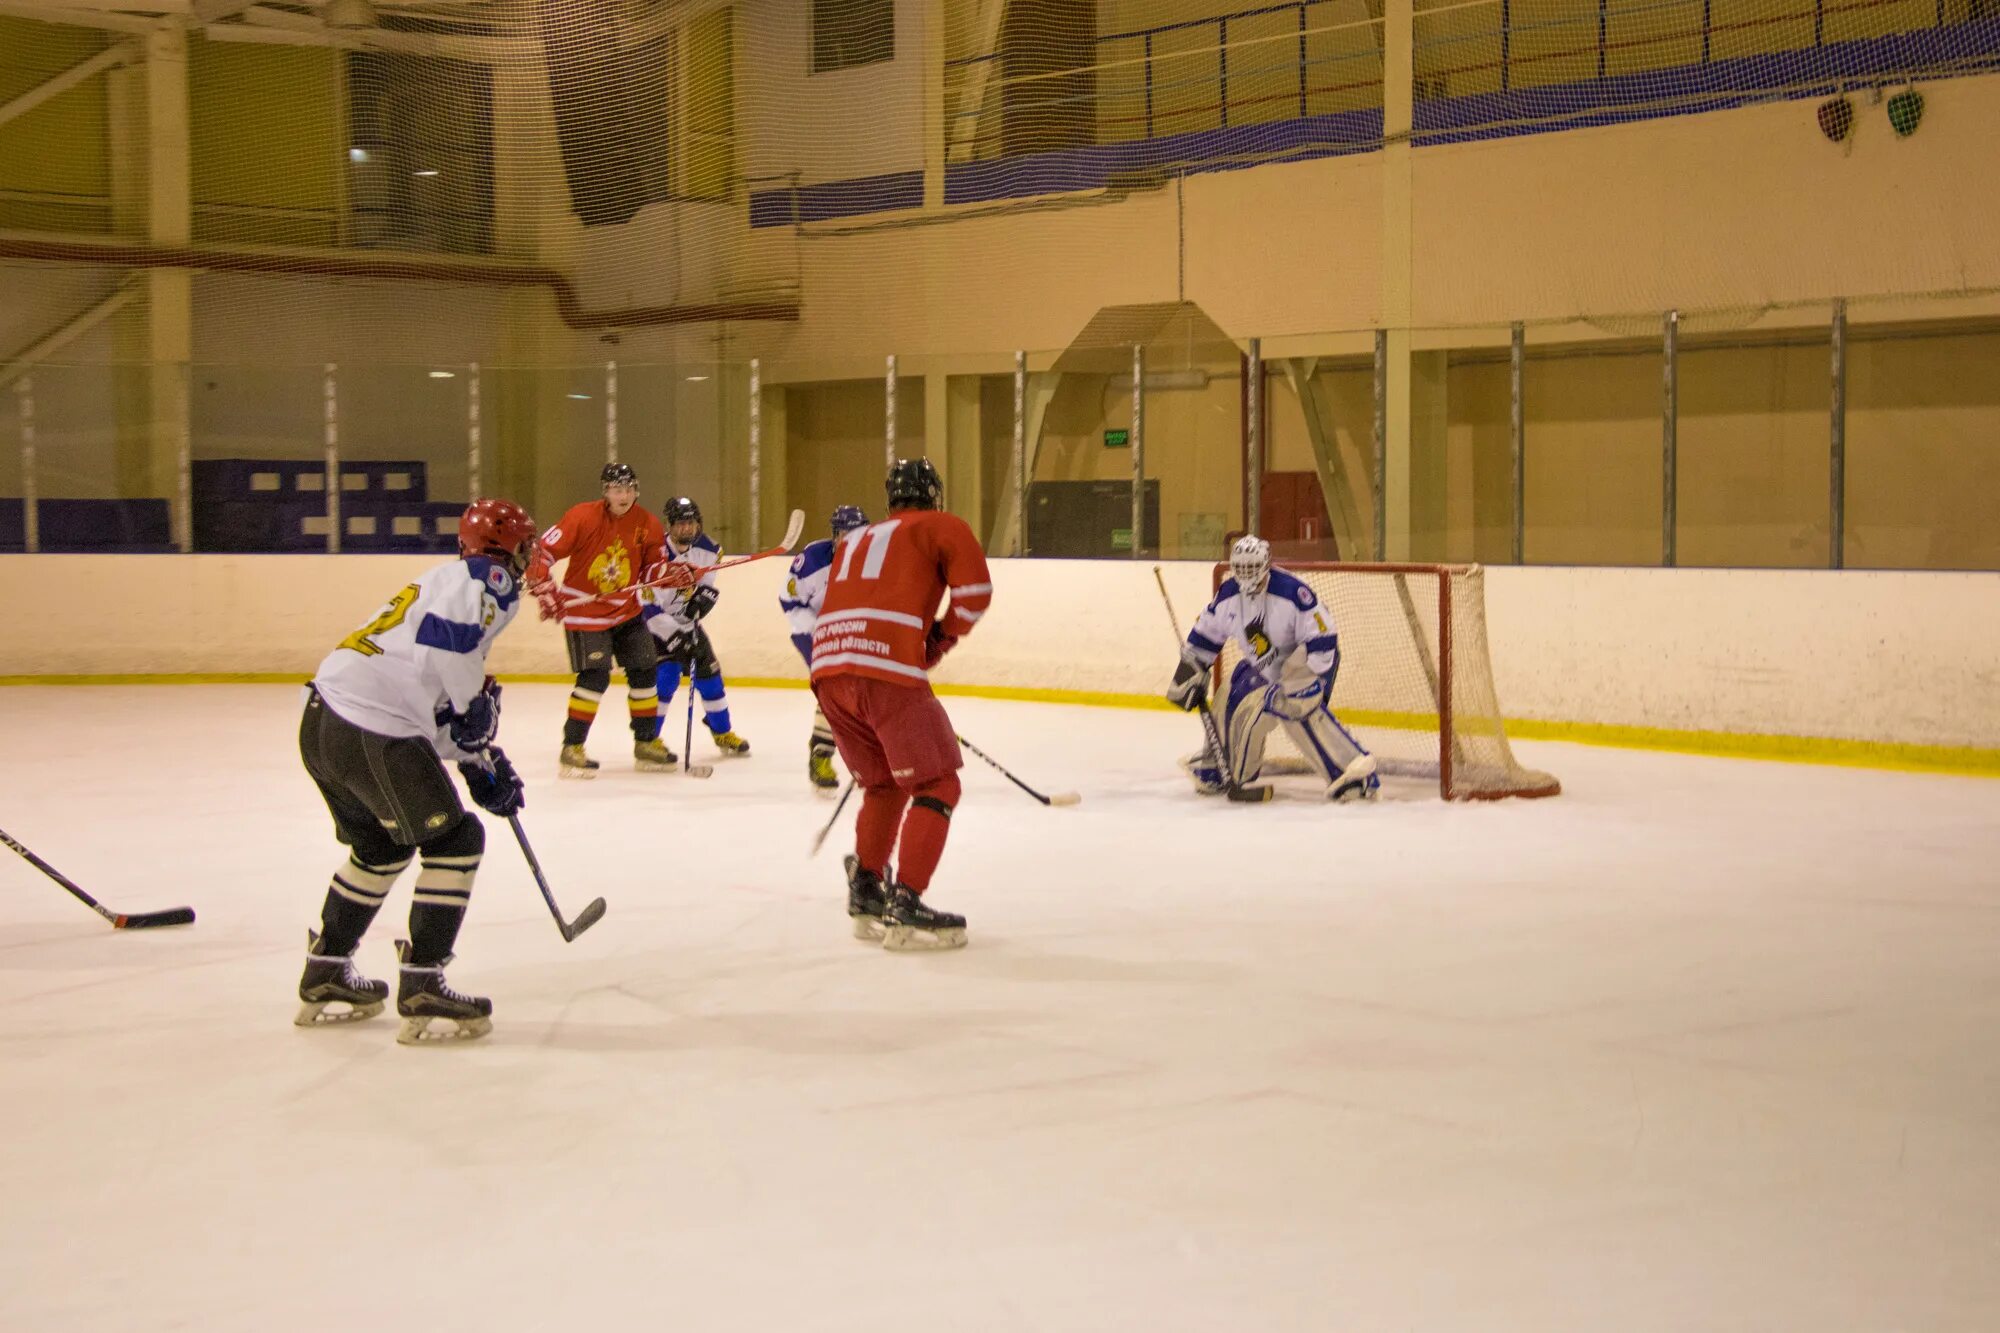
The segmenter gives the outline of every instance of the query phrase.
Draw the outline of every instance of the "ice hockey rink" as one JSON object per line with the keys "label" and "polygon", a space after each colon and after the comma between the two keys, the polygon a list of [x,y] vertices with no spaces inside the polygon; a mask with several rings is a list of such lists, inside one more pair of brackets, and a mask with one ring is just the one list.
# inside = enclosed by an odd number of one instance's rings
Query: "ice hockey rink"
{"label": "ice hockey rink", "polygon": [[[602,894],[606,919],[566,946],[497,820],[451,979],[496,1001],[493,1036],[459,1048],[399,1048],[391,1017],[328,1031],[290,1025],[305,934],[339,850],[295,753],[295,686],[31,687],[0,689],[0,826],[117,908],[196,907],[192,929],[117,933],[15,856],[0,860],[0,1102],[0,1325],[11,1330],[537,1329],[1992,1330],[2000,1317],[2000,784],[1985,780],[1531,744],[1518,750],[1565,783],[1557,800],[1453,806],[1406,785],[1375,806],[1326,807],[1303,784],[1262,808],[1197,800],[1173,764],[1195,727],[1173,713],[949,699],[961,731],[1037,785],[1083,793],[1075,809],[1043,809],[974,759],[934,898],[971,919],[963,953],[890,956],[847,937],[837,839],[809,861],[810,835],[833,807],[804,784],[805,692],[735,690],[738,724],[757,752],[701,781],[632,773],[615,690],[594,739],[607,771],[593,784],[552,780],[561,687],[510,686],[501,736],[530,782],[524,822],[567,912]],[[360,954],[383,977],[409,900],[407,875]]]}

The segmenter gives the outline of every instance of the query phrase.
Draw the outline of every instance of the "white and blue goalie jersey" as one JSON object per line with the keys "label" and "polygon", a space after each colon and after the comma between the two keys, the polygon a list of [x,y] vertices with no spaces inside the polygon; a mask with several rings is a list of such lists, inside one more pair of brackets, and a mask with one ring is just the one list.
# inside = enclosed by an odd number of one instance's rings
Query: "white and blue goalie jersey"
{"label": "white and blue goalie jersey", "polygon": [[448,761],[467,757],[452,744],[440,717],[463,711],[483,687],[488,651],[519,610],[518,585],[504,565],[481,556],[440,563],[398,592],[374,617],[346,637],[319,665],[312,686],[338,716],[363,729],[386,737],[426,737]]}
{"label": "white and blue goalie jersey", "polygon": [[1186,655],[1200,667],[1210,667],[1228,639],[1234,637],[1245,661],[1253,665],[1268,683],[1281,686],[1301,683],[1305,677],[1324,677],[1335,671],[1339,662],[1338,636],[1331,617],[1307,583],[1279,569],[1271,569],[1263,592],[1245,596],[1234,578],[1223,583],[1212,602],[1200,613],[1187,637]]}
{"label": "white and blue goalie jersey", "polygon": [[[658,641],[669,642],[694,625],[696,620],[687,616],[686,607],[692,588],[656,588],[641,592],[641,616]],[[670,562],[687,564],[699,569],[712,569],[722,557],[719,546],[705,532],[698,534],[685,549],[677,549],[670,537],[665,544],[665,559]],[[710,572],[699,576],[697,586],[717,587],[716,574]]]}

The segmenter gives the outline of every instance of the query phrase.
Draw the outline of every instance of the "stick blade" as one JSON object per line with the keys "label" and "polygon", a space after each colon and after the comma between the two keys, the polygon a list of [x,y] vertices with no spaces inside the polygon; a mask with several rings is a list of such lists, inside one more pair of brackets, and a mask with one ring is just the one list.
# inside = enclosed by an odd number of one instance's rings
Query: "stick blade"
{"label": "stick blade", "polygon": [[711,777],[714,771],[712,765],[704,764],[684,764],[682,770],[685,776],[700,779],[707,779]]}
{"label": "stick blade", "polygon": [[591,901],[565,929],[564,934],[566,941],[571,941],[592,927],[605,915],[607,904],[601,897]]}
{"label": "stick blade", "polygon": [[1073,792],[1061,792],[1052,794],[1049,798],[1049,805],[1054,806],[1073,806],[1080,803],[1081,797],[1079,793]]}
{"label": "stick blade", "polygon": [[129,914],[120,914],[113,919],[114,929],[140,929],[189,925],[195,923],[196,915],[191,907],[178,907],[153,912]]}
{"label": "stick blade", "polygon": [[1274,793],[1273,788],[1268,785],[1229,788],[1226,793],[1228,801],[1240,803],[1263,803],[1272,800]]}
{"label": "stick blade", "polygon": [[795,547],[803,533],[805,521],[804,511],[800,509],[794,509],[790,515],[782,547],[788,551]]}

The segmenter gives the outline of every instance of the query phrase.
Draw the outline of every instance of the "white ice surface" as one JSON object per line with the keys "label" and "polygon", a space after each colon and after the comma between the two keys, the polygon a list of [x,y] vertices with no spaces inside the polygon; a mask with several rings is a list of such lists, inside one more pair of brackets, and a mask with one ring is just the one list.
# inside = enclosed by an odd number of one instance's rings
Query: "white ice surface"
{"label": "white ice surface", "polygon": [[[2000,1310],[2000,783],[1524,744],[1567,788],[1556,801],[1451,807],[1407,787],[1376,807],[1232,806],[1195,799],[1173,765],[1195,728],[1172,715],[950,699],[960,729],[1034,782],[1084,793],[1075,810],[1043,810],[973,759],[934,899],[970,916],[972,947],[953,955],[889,956],[848,939],[836,839],[816,862],[804,850],[831,805],[804,787],[805,693],[737,691],[737,725],[757,749],[704,783],[632,773],[616,690],[596,731],[599,782],[552,781],[561,688],[512,686],[502,734],[531,783],[525,820],[566,911],[605,895],[605,921],[565,946],[497,820],[452,979],[496,1001],[493,1037],[462,1049],[401,1049],[390,1020],[309,1032],[290,1026],[304,937],[340,851],[294,752],[296,690],[283,687],[0,689],[0,825],[118,908],[197,907],[191,930],[117,933],[4,850],[0,859],[0,1328],[11,1330],[551,1329],[1742,1330],[1995,1330]],[[413,873],[361,949],[365,966],[388,978]]]}

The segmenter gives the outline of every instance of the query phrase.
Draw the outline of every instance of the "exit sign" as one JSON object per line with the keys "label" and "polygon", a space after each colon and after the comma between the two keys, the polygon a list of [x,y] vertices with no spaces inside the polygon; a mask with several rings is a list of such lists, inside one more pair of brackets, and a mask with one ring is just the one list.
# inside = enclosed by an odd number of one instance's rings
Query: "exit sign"
{"label": "exit sign", "polygon": [[1130,433],[1128,429],[1106,429],[1103,433],[1104,447],[1111,448],[1129,447],[1130,441]]}

